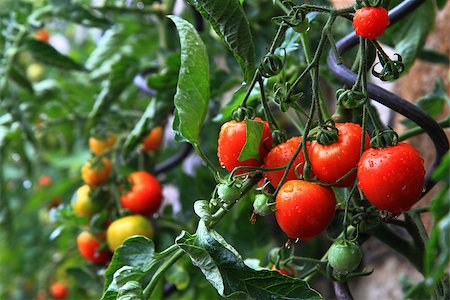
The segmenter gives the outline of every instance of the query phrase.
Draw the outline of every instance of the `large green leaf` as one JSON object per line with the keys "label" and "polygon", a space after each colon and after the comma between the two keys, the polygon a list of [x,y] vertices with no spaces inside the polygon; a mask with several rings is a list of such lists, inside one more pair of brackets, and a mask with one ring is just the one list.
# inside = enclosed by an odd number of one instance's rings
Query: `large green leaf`
{"label": "large green leaf", "polygon": [[194,145],[198,145],[200,129],[205,118],[208,106],[209,98],[209,63],[206,48],[194,27],[186,21],[176,16],[168,16],[175,24],[179,32],[181,48],[181,62],[177,87],[177,90],[174,101],[176,109],[173,127],[177,140],[184,140],[189,142]]}
{"label": "large green leaf", "polygon": [[[396,52],[400,54],[407,70],[410,68],[423,47],[427,37],[433,28],[436,13],[434,3],[434,1],[425,1],[417,10],[398,23],[388,28],[385,33],[386,37],[392,42]],[[391,1],[392,5],[398,4],[400,1]]]}
{"label": "large green leaf", "polygon": [[244,294],[253,299],[321,299],[320,295],[309,287],[307,283],[301,280],[281,275],[277,272],[266,270],[255,270],[247,266],[234,248],[230,245],[215,231],[207,228],[201,220],[195,234],[191,234],[184,232],[178,237],[176,241],[179,247],[185,251],[190,257],[194,265],[199,267],[209,282],[215,287],[217,291],[222,297],[235,296],[242,297]]}
{"label": "large green leaf", "polygon": [[52,0],[52,13],[57,16],[66,20],[89,27],[108,28],[111,24],[111,22],[98,12],[80,4],[70,1]]}
{"label": "large green leaf", "polygon": [[255,69],[255,52],[251,33],[248,21],[242,6],[238,0],[187,0],[192,5],[208,20],[215,31],[221,38],[229,49],[233,54],[241,67],[244,74],[244,79],[248,82],[250,81]]}
{"label": "large green leaf", "polygon": [[90,70],[100,67],[104,62],[110,58],[119,50],[127,36],[126,32],[124,32],[123,26],[117,25],[107,30],[103,35],[99,41],[96,48],[92,52],[86,62],[86,67]]}
{"label": "large green leaf", "polygon": [[79,71],[85,70],[84,66],[76,62],[69,57],[62,54],[49,44],[40,40],[32,38],[25,39],[24,45],[25,49],[29,51],[35,59],[49,65],[64,69],[80,70]]}

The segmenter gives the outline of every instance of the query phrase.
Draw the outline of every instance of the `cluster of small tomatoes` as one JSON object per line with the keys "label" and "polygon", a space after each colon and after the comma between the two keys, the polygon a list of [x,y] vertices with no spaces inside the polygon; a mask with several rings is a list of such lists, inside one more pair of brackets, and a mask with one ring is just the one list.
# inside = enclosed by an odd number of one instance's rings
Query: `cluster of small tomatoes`
{"label": "cluster of small tomatoes", "polygon": [[[264,194],[257,195],[254,203],[255,213],[265,215],[274,211],[278,224],[289,238],[307,241],[323,232],[334,219],[337,202],[333,188],[349,188],[356,185],[370,203],[380,210],[387,211],[395,215],[408,210],[419,200],[423,189],[425,172],[423,160],[415,148],[403,142],[384,148],[370,148],[370,137],[366,132],[363,140],[362,126],[354,123],[337,123],[338,137],[337,141],[324,145],[313,139],[302,144],[302,136],[292,137],[284,142],[272,147],[272,139],[268,124],[257,117],[255,120],[263,123],[264,127],[259,147],[260,158],[239,161],[239,156],[246,142],[246,122],[229,121],[221,127],[218,142],[218,155],[221,166],[231,172],[237,167],[242,167],[234,174],[243,175],[250,171],[244,167],[260,167],[264,176],[277,191],[274,202]],[[302,177],[306,162],[304,155],[305,151],[309,159],[311,181]],[[342,247],[337,243],[332,250],[338,253]],[[288,163],[293,160],[287,173]],[[285,179],[281,181],[286,171]]]}
{"label": "cluster of small tomatoes", "polygon": [[[98,232],[91,231],[87,228],[80,233],[77,238],[77,244],[79,252],[85,259],[94,264],[103,264],[110,261],[112,252],[128,238],[135,235],[142,235],[153,239],[154,230],[149,218],[160,208],[163,197],[161,184],[155,176],[145,171],[137,171],[129,174],[126,181],[119,189],[120,193],[120,212],[116,212],[120,217],[114,220],[107,219],[105,223],[106,230]],[[104,191],[108,189],[107,182],[113,170],[113,165],[108,157],[113,150],[117,140],[115,134],[103,137],[89,137],[89,147],[94,156],[83,165],[81,172],[82,178],[85,184],[78,189],[72,203],[72,208],[75,215],[90,219],[95,214],[100,212],[104,207],[105,202],[110,201],[106,198]],[[158,150],[162,141],[163,131],[162,127],[153,128],[142,143],[141,151],[149,152]],[[113,175],[117,177],[118,173]]]}

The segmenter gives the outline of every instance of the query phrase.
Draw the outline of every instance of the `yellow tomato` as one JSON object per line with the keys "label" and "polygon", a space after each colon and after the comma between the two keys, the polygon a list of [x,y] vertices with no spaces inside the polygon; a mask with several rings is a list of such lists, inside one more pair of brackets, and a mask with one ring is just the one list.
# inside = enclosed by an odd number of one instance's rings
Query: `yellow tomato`
{"label": "yellow tomato", "polygon": [[110,249],[113,251],[119,246],[127,239],[132,236],[139,235],[145,236],[149,238],[153,238],[154,230],[152,225],[149,220],[144,217],[140,215],[131,215],[119,219],[110,224],[107,230],[106,235],[107,243]]}
{"label": "yellow tomato", "polygon": [[90,194],[91,188],[87,185],[83,185],[78,189],[76,193],[76,197],[72,203],[72,207],[74,211],[75,214],[79,216],[85,216],[90,217],[97,212],[98,212],[99,208],[100,208],[98,204],[94,202],[90,196]]}

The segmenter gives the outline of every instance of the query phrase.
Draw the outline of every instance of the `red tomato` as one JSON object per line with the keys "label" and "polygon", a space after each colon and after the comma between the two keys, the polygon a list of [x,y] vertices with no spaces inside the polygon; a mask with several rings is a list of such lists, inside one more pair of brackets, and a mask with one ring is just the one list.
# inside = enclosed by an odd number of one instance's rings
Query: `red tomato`
{"label": "red tomato", "polygon": [[78,249],[81,255],[87,260],[93,263],[97,264],[109,262],[111,257],[111,253],[106,249],[99,252],[98,249],[101,244],[100,242],[105,239],[100,236],[98,238],[94,237],[91,233],[87,231],[83,231],[78,235],[77,239],[77,243]]}
{"label": "red tomato", "polygon": [[162,188],[159,181],[152,175],[146,172],[141,171],[132,173],[127,177],[131,185],[131,190],[121,196],[121,202],[122,206],[137,214],[150,215],[156,212],[162,204]]}
{"label": "red tomato", "polygon": [[104,156],[98,166],[94,167],[92,165],[93,161],[89,160],[84,164],[81,170],[82,175],[82,179],[83,179],[85,183],[93,187],[96,187],[108,179],[112,166],[111,161]]}
{"label": "red tomato", "polygon": [[380,7],[364,7],[356,11],[353,20],[353,26],[356,31],[356,35],[372,40],[373,39],[381,36],[387,27],[390,23],[387,10],[383,7],[379,6]]}
{"label": "red tomato", "polygon": [[[272,148],[264,160],[263,168],[274,168],[279,167],[285,165],[289,162],[296,150],[299,146],[301,142],[302,138],[300,137],[292,137],[285,142],[276,146],[277,147]],[[285,181],[297,179],[295,172],[295,168],[299,165],[297,171],[302,175],[304,161],[303,149],[301,149],[300,152],[295,159],[286,177]],[[278,170],[265,172],[265,176],[268,178],[272,185],[272,186],[277,187],[285,171],[285,169]],[[306,143],[308,149],[310,144],[310,142]]]}
{"label": "red tomato", "polygon": [[41,177],[40,175],[38,182],[39,186],[43,187],[48,186],[52,183],[52,178],[50,176],[46,175],[42,175]]}
{"label": "red tomato", "polygon": [[66,298],[68,294],[68,290],[65,284],[60,282],[54,282],[50,287],[50,292],[51,296],[55,299],[62,299]]}
{"label": "red tomato", "polygon": [[45,42],[48,42],[49,40],[49,35],[48,31],[44,29],[41,29],[37,31],[35,35],[36,38]]}
{"label": "red tomato", "polygon": [[153,128],[144,140],[142,146],[142,151],[147,152],[151,151],[155,151],[159,149],[161,145],[163,136],[163,128],[160,126]]}
{"label": "red tomato", "polygon": [[[322,145],[315,141],[312,142],[308,153],[311,164],[312,171],[319,181],[327,183],[333,183],[350,171],[352,168],[356,168],[360,157],[360,152],[362,133],[362,129],[360,125],[352,123],[335,124],[338,131],[338,141],[328,145]],[[356,178],[356,171],[339,183],[334,185],[340,187],[348,187],[352,185]],[[365,143],[365,149],[369,148],[370,144],[370,137],[366,132]]]}
{"label": "red tomato", "polygon": [[404,211],[409,210],[420,198],[424,186],[425,174],[424,162],[415,148],[406,143],[400,142],[395,146],[378,149],[369,149],[363,153],[358,166],[358,186],[370,202],[379,209],[389,211],[397,215]]}
{"label": "red tomato", "polygon": [[[219,135],[218,144],[218,156],[221,166],[230,172],[236,167],[241,166],[249,166],[258,167],[262,165],[262,161],[265,157],[271,147],[272,140],[269,128],[267,122],[263,121],[259,118],[253,119],[256,121],[262,122],[264,125],[262,137],[259,149],[260,160],[254,159],[248,159],[240,162],[238,159],[243,148],[246,142],[246,126],[244,121],[238,122],[234,121],[230,121],[222,125]],[[248,170],[243,169],[235,173],[238,174],[248,172]]]}
{"label": "red tomato", "polygon": [[285,183],[280,189],[276,197],[276,203],[275,205],[277,222],[283,231],[291,238],[299,238],[306,241],[319,234],[331,223],[335,213],[336,200],[333,192],[330,188],[319,185],[315,183],[301,180],[292,180]]}

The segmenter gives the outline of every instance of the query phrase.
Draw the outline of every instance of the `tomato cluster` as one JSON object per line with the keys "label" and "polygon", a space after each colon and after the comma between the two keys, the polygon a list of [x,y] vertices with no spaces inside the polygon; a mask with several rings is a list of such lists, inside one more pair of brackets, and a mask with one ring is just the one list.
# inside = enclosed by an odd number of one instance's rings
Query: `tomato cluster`
{"label": "tomato cluster", "polygon": [[[139,171],[130,173],[122,186],[116,187],[120,195],[120,203],[124,211],[111,212],[112,206],[107,203],[111,196],[110,187],[107,183],[110,176],[115,176],[119,174],[112,174],[112,163],[108,157],[114,150],[117,139],[116,133],[102,136],[90,136],[89,141],[89,148],[94,156],[85,163],[81,170],[81,176],[85,184],[78,188],[72,201],[72,211],[77,216],[91,220],[94,215],[105,209],[109,211],[108,216],[102,228],[84,228],[77,238],[77,244],[79,252],[86,260],[94,264],[101,264],[109,262],[112,256],[112,252],[128,238],[135,235],[142,235],[152,239],[154,233],[153,226],[148,217],[154,214],[160,208],[163,198],[161,185],[158,179],[146,171]],[[147,137],[142,142],[141,151],[146,152],[157,151],[161,145],[163,131],[162,127],[157,127],[150,131]],[[113,217],[119,214],[119,218]],[[128,215],[122,216],[123,212]]]}
{"label": "tomato cluster", "polygon": [[[371,149],[369,145],[370,137],[357,123],[340,123],[335,125],[337,135],[334,142],[324,144],[317,140],[302,142],[302,137],[293,137],[270,149],[271,143],[269,127],[265,121],[262,137],[259,146],[260,160],[254,159],[239,161],[239,156],[247,140],[245,122],[230,121],[222,126],[218,142],[218,155],[221,165],[230,172],[237,167],[242,167],[237,174],[242,176],[255,169],[246,169],[247,166],[263,168],[263,174],[277,192],[274,205],[276,219],[282,230],[292,239],[299,238],[306,241],[319,234],[326,229],[335,216],[336,199],[332,187],[353,187],[357,178],[359,188],[368,200],[379,209],[388,211],[396,215],[411,208],[419,199],[423,188],[425,172],[422,159],[414,148],[406,143],[402,143],[382,149]],[[273,211],[268,196],[258,195],[254,204],[255,214],[266,215]],[[302,175],[306,170],[313,181],[303,180]],[[308,155],[310,169],[305,169],[306,161],[304,153]],[[342,251],[336,245],[336,252]],[[336,263],[336,269],[341,269]],[[263,122],[260,118],[256,121]]]}

